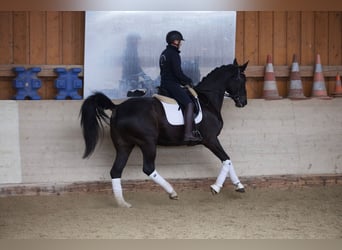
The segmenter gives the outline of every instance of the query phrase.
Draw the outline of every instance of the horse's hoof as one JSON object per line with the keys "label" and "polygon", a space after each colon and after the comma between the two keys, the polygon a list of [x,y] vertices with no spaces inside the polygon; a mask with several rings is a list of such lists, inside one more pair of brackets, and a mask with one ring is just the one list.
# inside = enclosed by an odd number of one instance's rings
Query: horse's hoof
{"label": "horse's hoof", "polygon": [[172,200],[178,200],[179,198],[178,199],[178,195],[174,190],[173,192],[169,194],[169,198]]}
{"label": "horse's hoof", "polygon": [[243,185],[239,182],[240,183],[234,184],[235,188],[236,193],[237,192],[244,193],[245,191],[245,189]]}
{"label": "horse's hoof", "polygon": [[220,187],[219,187],[215,184],[214,184],[210,186],[211,188],[211,193],[214,195],[218,194],[220,191]]}
{"label": "horse's hoof", "polygon": [[122,202],[118,203],[118,206],[124,208],[130,208],[133,206],[129,203],[125,202]]}
{"label": "horse's hoof", "polygon": [[243,188],[241,189],[237,189],[235,190],[236,192],[245,193],[245,189]]}
{"label": "horse's hoof", "polygon": [[214,195],[218,194],[212,187],[211,190],[212,195]]}

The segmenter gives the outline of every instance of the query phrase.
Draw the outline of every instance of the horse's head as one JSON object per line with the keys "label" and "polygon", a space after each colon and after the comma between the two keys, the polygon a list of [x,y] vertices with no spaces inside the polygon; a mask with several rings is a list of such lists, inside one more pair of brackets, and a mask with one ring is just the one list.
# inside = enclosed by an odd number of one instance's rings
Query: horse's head
{"label": "horse's head", "polygon": [[246,77],[244,73],[245,70],[248,64],[248,60],[245,64],[241,65],[238,64],[236,59],[234,59],[234,61],[230,68],[231,68],[231,73],[230,78],[227,82],[226,87],[226,96],[230,97],[234,100],[236,107],[243,107],[248,104],[247,103],[246,81]]}

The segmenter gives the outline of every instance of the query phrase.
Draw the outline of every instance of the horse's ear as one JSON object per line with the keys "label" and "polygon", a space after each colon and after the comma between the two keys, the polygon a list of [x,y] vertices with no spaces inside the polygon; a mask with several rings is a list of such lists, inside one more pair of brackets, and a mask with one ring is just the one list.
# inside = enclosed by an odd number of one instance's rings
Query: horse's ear
{"label": "horse's ear", "polygon": [[237,60],[238,59],[234,58],[233,65],[238,66]]}
{"label": "horse's ear", "polygon": [[247,67],[247,66],[249,62],[248,60],[246,63],[241,66],[239,66],[242,73],[243,72],[244,72]]}

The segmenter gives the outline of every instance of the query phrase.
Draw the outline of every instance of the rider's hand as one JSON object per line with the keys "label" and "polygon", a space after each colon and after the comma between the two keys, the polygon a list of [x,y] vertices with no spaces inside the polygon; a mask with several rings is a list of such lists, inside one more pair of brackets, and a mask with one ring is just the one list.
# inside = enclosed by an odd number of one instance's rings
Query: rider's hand
{"label": "rider's hand", "polygon": [[194,88],[193,83],[191,82],[188,83],[184,86],[189,86],[190,88]]}

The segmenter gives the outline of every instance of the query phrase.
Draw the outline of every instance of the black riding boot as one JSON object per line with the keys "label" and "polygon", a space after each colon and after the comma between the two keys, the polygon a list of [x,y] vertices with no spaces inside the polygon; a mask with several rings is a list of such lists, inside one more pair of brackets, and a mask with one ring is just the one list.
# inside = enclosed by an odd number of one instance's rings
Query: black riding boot
{"label": "black riding boot", "polygon": [[189,103],[185,108],[184,113],[184,122],[185,128],[184,137],[184,141],[189,142],[197,142],[201,141],[201,138],[194,135],[193,130],[193,126],[194,120],[193,115],[194,111],[194,107],[193,103]]}

